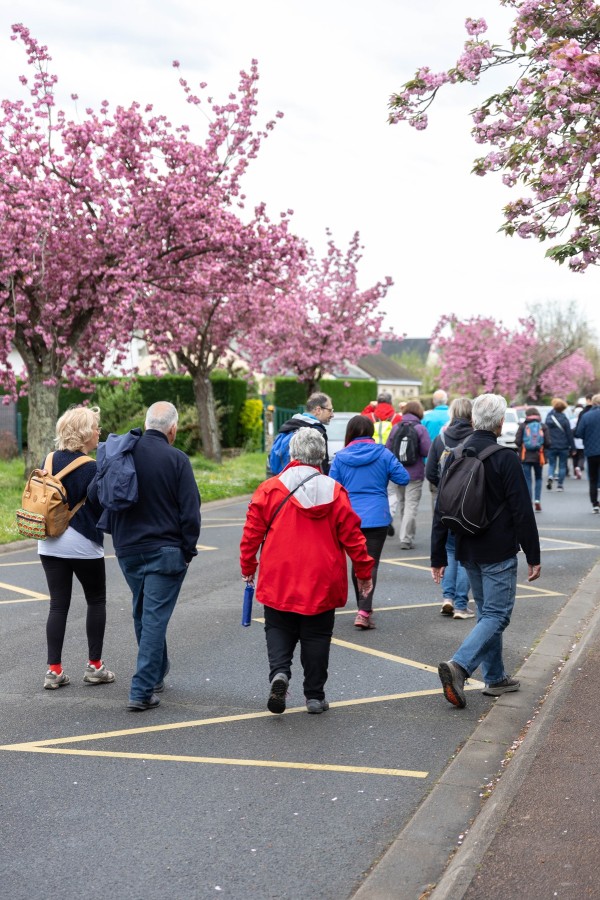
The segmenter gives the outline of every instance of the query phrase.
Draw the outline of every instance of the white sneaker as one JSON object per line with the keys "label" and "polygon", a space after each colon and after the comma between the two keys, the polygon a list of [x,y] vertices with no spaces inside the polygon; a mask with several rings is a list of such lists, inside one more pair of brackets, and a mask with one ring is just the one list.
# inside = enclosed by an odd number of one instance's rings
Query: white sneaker
{"label": "white sneaker", "polygon": [[114,673],[108,670],[103,662],[99,669],[90,664],[87,665],[85,671],[83,681],[89,684],[111,683],[115,681],[115,677]]}
{"label": "white sneaker", "polygon": [[455,610],[453,616],[454,619],[470,619],[475,618],[475,614],[467,609],[463,610]]}

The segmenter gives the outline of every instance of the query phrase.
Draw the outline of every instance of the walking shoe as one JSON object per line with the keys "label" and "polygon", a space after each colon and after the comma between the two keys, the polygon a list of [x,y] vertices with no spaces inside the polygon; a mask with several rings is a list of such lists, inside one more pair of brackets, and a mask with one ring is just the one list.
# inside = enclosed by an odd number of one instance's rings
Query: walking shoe
{"label": "walking shoe", "polygon": [[69,678],[64,672],[57,674],[51,670],[48,670],[45,676],[43,688],[49,690],[54,690],[67,685],[71,682]]}
{"label": "walking shoe", "polygon": [[363,630],[373,629],[375,626],[371,614],[365,614],[359,612],[356,617],[354,621],[354,626]]}
{"label": "walking shoe", "polygon": [[329,708],[329,703],[325,699],[321,700],[313,698],[306,700],[306,705],[308,713],[313,714],[319,714],[328,710]]}
{"label": "walking shoe", "polygon": [[535,501],[534,505],[535,511],[539,512],[540,511],[542,510],[541,503],[540,501]]}
{"label": "walking shoe", "polygon": [[405,541],[400,543],[400,548],[405,550],[409,550],[413,549],[413,545],[412,542],[407,542]]}
{"label": "walking shoe", "polygon": [[464,670],[457,664],[451,660],[450,661],[438,663],[438,672],[442,685],[444,696],[450,703],[458,708],[464,708],[466,705],[466,697],[464,691],[464,681],[467,676]]}
{"label": "walking shoe", "polygon": [[393,537],[395,534],[395,529],[392,523],[388,527],[387,535]]}
{"label": "walking shoe", "polygon": [[115,681],[115,674],[108,669],[103,662],[101,666],[99,669],[89,663],[86,667],[83,681],[89,684],[111,683]]}
{"label": "walking shoe", "polygon": [[282,714],[286,708],[286,696],[289,683],[288,677],[283,673],[279,673],[274,676],[270,686],[270,692],[267,704],[268,710],[275,714]]}
{"label": "walking shoe", "polygon": [[520,687],[520,682],[516,679],[505,677],[502,681],[492,684],[486,686],[482,693],[482,694],[490,696],[499,696],[505,693],[518,691]]}
{"label": "walking shoe", "polygon": [[454,619],[470,619],[475,618],[475,614],[467,609],[460,610],[455,610],[453,616]]}
{"label": "walking shoe", "polygon": [[552,477],[549,477],[547,481],[547,485],[546,486],[548,490],[551,490],[553,481]]}
{"label": "walking shoe", "polygon": [[449,616],[453,616],[454,612],[454,608],[453,601],[448,598],[444,599],[444,600],[440,611],[442,615]]}
{"label": "walking shoe", "polygon": [[594,514],[599,514],[600,512],[600,506],[596,506],[598,505],[594,506],[592,511],[593,511]]}
{"label": "walking shoe", "polygon": [[145,711],[149,709],[157,707],[160,703],[160,699],[154,692],[148,700],[129,700],[126,709],[138,712],[141,711]]}
{"label": "walking shoe", "polygon": [[576,480],[577,479],[581,479],[582,475],[580,467],[576,466],[574,472]]}
{"label": "walking shoe", "polygon": [[563,486],[562,485],[558,485],[556,489],[558,493],[559,492],[563,492],[564,490]]}
{"label": "walking shoe", "polygon": [[168,658],[166,667],[163,678],[154,688],[154,693],[161,693],[165,690],[165,685],[164,678],[169,674],[170,668],[170,661]]}

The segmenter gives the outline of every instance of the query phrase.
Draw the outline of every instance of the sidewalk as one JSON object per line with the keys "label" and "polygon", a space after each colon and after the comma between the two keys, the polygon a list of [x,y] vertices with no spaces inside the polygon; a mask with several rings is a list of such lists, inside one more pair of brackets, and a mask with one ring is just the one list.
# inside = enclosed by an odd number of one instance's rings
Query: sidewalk
{"label": "sidewalk", "polygon": [[519,671],[521,691],[501,697],[449,766],[427,799],[355,895],[356,900],[491,900],[521,900],[556,897],[571,900],[600,897],[598,858],[600,834],[600,563],[580,585]]}

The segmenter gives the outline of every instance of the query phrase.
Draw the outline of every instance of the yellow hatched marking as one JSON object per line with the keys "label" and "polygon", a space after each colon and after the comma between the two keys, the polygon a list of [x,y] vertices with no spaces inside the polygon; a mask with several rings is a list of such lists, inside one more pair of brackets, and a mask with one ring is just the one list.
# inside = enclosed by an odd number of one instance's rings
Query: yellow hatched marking
{"label": "yellow hatched marking", "polygon": [[9,584],[0,582],[0,587],[15,593],[24,595],[25,599],[21,598],[13,600],[4,600],[0,602],[5,603],[26,602],[36,600],[47,600],[49,599],[48,595],[22,588]]}
{"label": "yellow hatched marking", "polygon": [[40,565],[39,558],[34,560],[22,561],[17,561],[4,563],[0,563],[0,567],[16,567],[23,566]]}
{"label": "yellow hatched marking", "polygon": [[92,750],[51,748],[40,747],[33,745],[17,745],[0,749],[23,750],[30,752],[65,755],[127,759],[137,759],[147,761],[162,761],[252,767],[288,769],[376,775],[419,778],[426,778],[429,773],[425,771],[352,766],[303,762],[265,760],[191,756]]}
{"label": "yellow hatched marking", "polygon": [[[583,549],[598,549],[596,545],[587,543],[547,537],[542,537],[542,541],[541,552],[560,551],[574,549],[572,550]],[[550,542],[553,544],[560,544],[565,546],[551,547],[547,547],[543,546],[544,542]]]}

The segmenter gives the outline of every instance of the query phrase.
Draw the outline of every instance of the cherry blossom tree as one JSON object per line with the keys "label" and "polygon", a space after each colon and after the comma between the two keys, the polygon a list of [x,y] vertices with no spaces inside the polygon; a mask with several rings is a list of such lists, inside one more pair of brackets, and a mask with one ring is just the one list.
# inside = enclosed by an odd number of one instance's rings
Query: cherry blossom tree
{"label": "cherry blossom tree", "polygon": [[481,103],[473,112],[474,136],[478,143],[492,145],[492,150],[474,162],[474,173],[500,172],[505,185],[522,188],[524,194],[505,207],[503,228],[505,234],[554,242],[545,255],[579,272],[598,262],[600,249],[600,13],[595,0],[499,0],[502,6],[514,8],[515,16],[506,47],[491,43],[484,37],[488,28],[483,18],[465,20],[468,37],[456,65],[446,71],[436,73],[424,66],[390,98],[390,122],[406,121],[419,130],[427,128],[427,112],[442,85],[464,82],[477,83],[488,70],[508,66],[508,86]]}
{"label": "cherry blossom tree", "polygon": [[325,371],[345,370],[345,362],[372,351],[380,337],[384,314],[380,306],[393,282],[389,276],[362,292],[358,286],[358,266],[362,256],[359,232],[354,234],[345,253],[337,247],[328,231],[327,253],[320,261],[311,250],[306,261],[307,271],[283,290],[274,293],[271,313],[265,316],[261,326],[242,340],[255,365],[266,372],[279,374],[292,371],[306,386],[307,396],[315,390]]}

